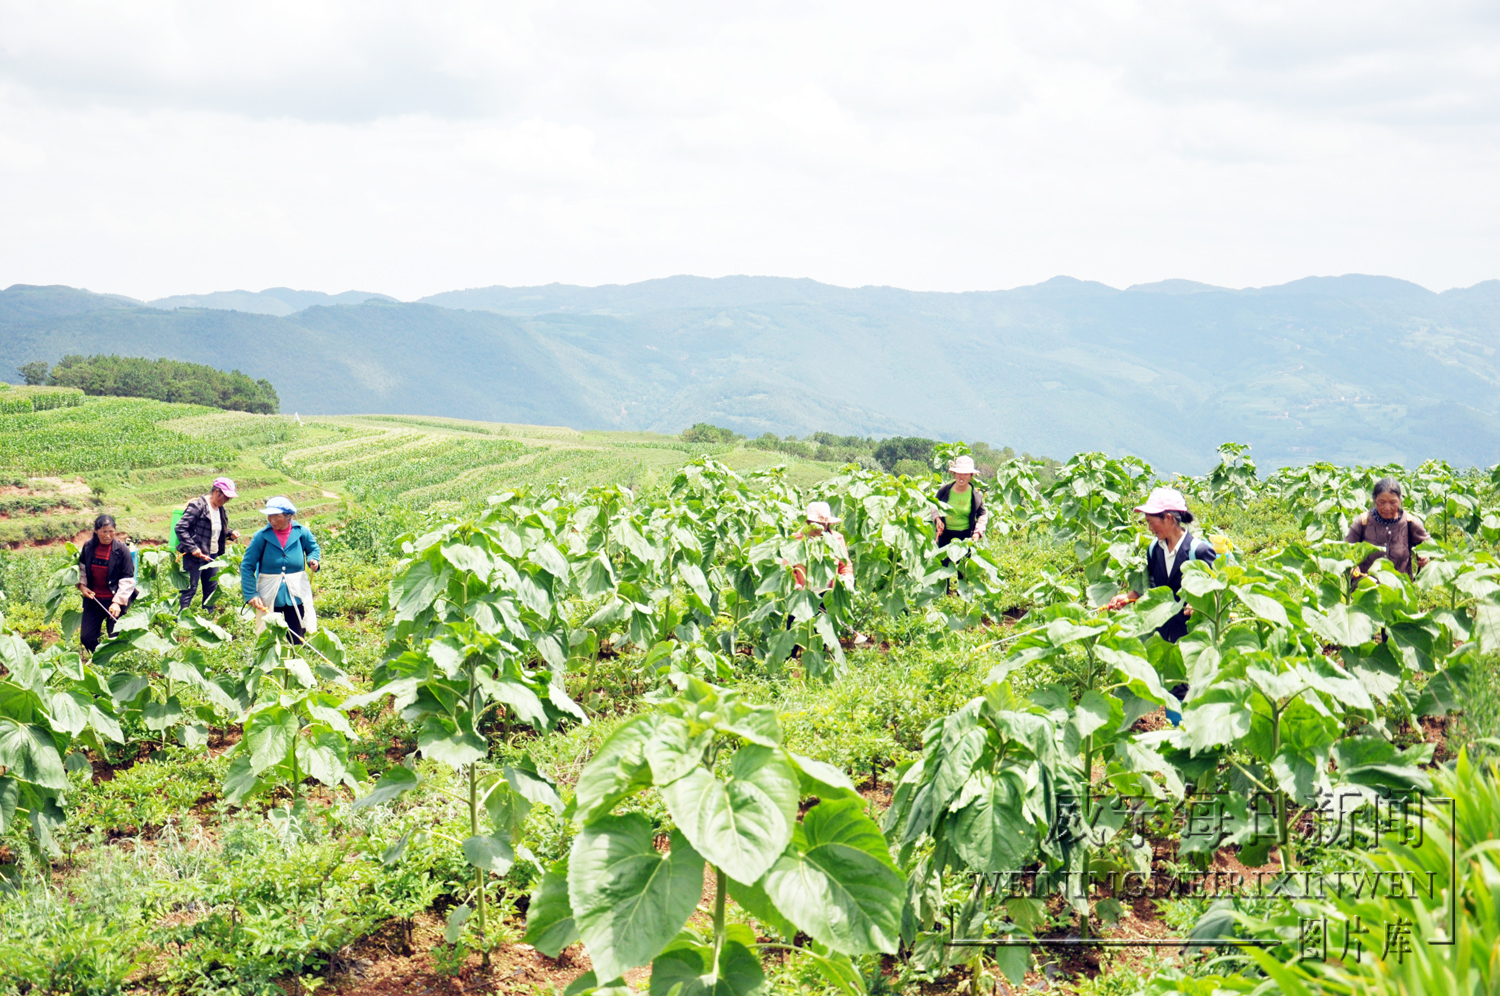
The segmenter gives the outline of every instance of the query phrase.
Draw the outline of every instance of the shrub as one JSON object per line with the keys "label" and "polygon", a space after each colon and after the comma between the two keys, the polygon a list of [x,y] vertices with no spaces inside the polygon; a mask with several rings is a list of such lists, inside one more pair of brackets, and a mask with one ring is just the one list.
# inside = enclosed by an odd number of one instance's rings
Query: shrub
{"label": "shrub", "polygon": [[680,436],[685,442],[703,444],[731,444],[743,437],[732,430],[707,423],[699,422],[683,432]]}

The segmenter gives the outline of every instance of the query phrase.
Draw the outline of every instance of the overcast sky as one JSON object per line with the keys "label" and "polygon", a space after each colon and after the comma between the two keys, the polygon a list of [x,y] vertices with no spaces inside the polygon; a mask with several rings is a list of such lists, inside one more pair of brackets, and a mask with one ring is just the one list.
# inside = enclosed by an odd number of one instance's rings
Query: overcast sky
{"label": "overcast sky", "polygon": [[410,298],[446,289],[502,284],[627,282],[681,273],[805,276],[837,284],[956,290],[1008,288],[1064,274],[1121,286],[1176,276],[1238,287],[1348,271],[1400,276],[1439,290],[1500,276],[1500,5],[1492,2],[994,2],[577,3],[95,2],[0,0],[0,283],[63,283],[140,297],[241,288],[364,289]]}

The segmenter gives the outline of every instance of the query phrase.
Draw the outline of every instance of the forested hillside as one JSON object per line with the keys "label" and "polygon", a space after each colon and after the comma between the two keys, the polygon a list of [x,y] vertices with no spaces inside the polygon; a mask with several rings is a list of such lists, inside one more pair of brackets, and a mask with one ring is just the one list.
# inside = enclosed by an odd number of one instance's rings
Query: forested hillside
{"label": "forested hillside", "polygon": [[1500,362],[1494,349],[1500,325],[1500,280],[1439,294],[1390,278],[1349,276],[1238,291],[1174,280],[1122,290],[1061,277],[1033,287],[982,293],[919,293],[890,288],[841,289],[807,280],[680,277],[625,286],[493,288],[439,294],[414,305],[375,299],[357,305],[312,306],[282,317],[193,308],[161,311],[65,288],[14,287],[0,294],[0,369],[74,352],[125,352],[234,367],[278,384],[285,410],[316,413],[389,411],[600,428],[674,432],[701,420],[746,433],[965,436],[1052,454],[1092,448],[1136,454],[1176,470],[1202,471],[1203,455],[1224,437],[1247,438],[1268,466],[1316,459],[1416,462],[1439,455],[1457,463],[1490,464],[1500,457]]}

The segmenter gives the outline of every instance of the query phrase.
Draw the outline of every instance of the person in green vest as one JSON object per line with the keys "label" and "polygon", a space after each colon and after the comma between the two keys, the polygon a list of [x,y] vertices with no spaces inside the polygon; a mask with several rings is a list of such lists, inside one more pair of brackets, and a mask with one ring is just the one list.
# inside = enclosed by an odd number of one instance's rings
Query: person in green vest
{"label": "person in green vest", "polygon": [[971,456],[963,455],[950,462],[948,469],[954,478],[939,489],[936,495],[937,508],[932,513],[939,549],[956,539],[982,541],[988,516],[983,496],[972,484],[977,469]]}

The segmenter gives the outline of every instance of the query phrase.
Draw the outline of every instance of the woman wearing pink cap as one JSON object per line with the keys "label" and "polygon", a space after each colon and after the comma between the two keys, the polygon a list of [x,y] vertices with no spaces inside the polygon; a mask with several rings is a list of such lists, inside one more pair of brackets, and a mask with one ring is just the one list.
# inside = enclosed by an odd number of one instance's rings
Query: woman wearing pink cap
{"label": "woman wearing pink cap", "polygon": [[[1133,510],[1143,513],[1147,528],[1154,537],[1147,554],[1148,587],[1168,587],[1176,596],[1181,590],[1183,565],[1191,561],[1212,564],[1218,553],[1211,544],[1195,536],[1183,527],[1194,520],[1183,495],[1175,488],[1154,488],[1145,503]],[[1186,607],[1156,630],[1165,641],[1175,643],[1186,635],[1191,609]],[[1118,595],[1109,604],[1110,609],[1119,608],[1138,597],[1135,592]],[[1189,690],[1187,684],[1177,684],[1170,693],[1183,702]],[[1168,706],[1166,716],[1174,726],[1180,723],[1181,713]]]}
{"label": "woman wearing pink cap", "polygon": [[[180,595],[180,610],[185,611],[190,605],[199,585],[201,567],[224,553],[228,541],[238,539],[238,532],[230,529],[226,505],[237,493],[234,482],[228,477],[219,477],[214,481],[209,493],[189,501],[176,527],[178,546],[190,584]],[[203,573],[201,577],[203,590],[203,603],[207,604],[217,589],[218,583],[215,573]]]}
{"label": "woman wearing pink cap", "polygon": [[[1133,510],[1143,513],[1146,526],[1154,537],[1146,556],[1149,588],[1168,587],[1175,596],[1181,589],[1183,564],[1193,561],[1212,564],[1218,553],[1210,543],[1194,536],[1183,527],[1194,519],[1183,496],[1177,489],[1163,487],[1152,490],[1146,502]],[[1185,634],[1189,610],[1185,609],[1161,626],[1157,631],[1165,640],[1176,643]],[[1139,596],[1132,592],[1115,597],[1110,604],[1110,608],[1119,608]]]}

